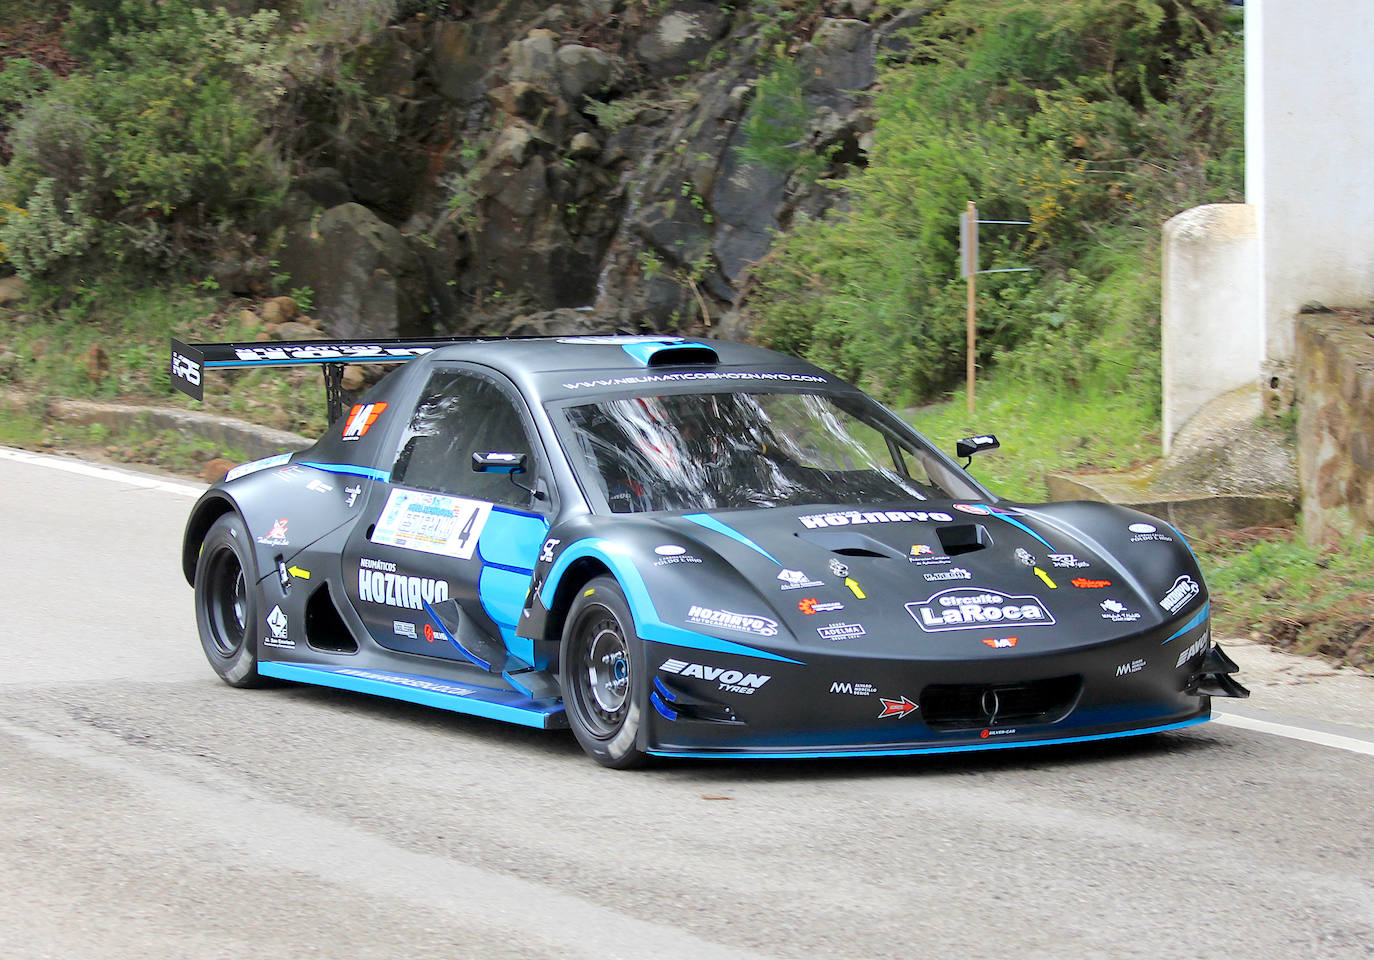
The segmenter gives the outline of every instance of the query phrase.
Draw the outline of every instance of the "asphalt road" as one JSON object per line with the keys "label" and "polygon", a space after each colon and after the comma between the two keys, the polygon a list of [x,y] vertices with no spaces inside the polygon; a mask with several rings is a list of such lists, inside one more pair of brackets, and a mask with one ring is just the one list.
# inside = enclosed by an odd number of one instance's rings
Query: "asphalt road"
{"label": "asphalt road", "polygon": [[0,450],[0,521],[5,559],[0,608],[0,958],[292,957],[599,958],[829,957],[884,958],[1369,957],[1374,954],[1374,756],[1218,723],[1158,736],[1084,745],[936,758],[742,764],[685,762],[633,774],[603,770],[585,758],[567,732],[546,733],[313,687],[237,691],[220,683],[203,661],[177,553],[191,485],[137,485],[55,469],[45,461]]}

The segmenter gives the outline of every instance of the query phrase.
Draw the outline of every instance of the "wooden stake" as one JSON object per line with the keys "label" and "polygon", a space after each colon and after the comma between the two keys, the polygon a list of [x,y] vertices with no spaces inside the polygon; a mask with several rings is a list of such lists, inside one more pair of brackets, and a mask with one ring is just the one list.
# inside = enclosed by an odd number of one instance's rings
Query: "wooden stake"
{"label": "wooden stake", "polygon": [[975,406],[976,306],[977,244],[976,240],[978,227],[976,203],[969,200],[966,211],[967,229],[966,257],[967,287],[966,338],[967,345],[966,368],[967,398],[967,412],[973,414]]}

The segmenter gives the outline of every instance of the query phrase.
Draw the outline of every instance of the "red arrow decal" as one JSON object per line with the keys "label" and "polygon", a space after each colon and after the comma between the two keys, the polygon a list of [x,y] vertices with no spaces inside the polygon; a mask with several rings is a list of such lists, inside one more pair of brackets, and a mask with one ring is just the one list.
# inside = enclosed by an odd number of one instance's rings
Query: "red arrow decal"
{"label": "red arrow decal", "polygon": [[894,716],[901,718],[918,709],[918,705],[904,696],[899,700],[880,698],[884,710],[879,714],[879,718]]}

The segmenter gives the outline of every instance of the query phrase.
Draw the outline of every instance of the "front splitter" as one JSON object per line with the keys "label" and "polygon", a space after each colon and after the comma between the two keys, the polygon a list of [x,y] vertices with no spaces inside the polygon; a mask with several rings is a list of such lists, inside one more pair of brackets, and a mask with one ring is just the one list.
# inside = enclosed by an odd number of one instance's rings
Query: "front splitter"
{"label": "front splitter", "polygon": [[1207,715],[1166,724],[1107,733],[1025,740],[1001,741],[943,746],[890,746],[870,748],[844,748],[820,750],[805,748],[791,750],[763,747],[721,751],[693,749],[679,750],[651,749],[647,751],[650,755],[661,757],[707,759],[779,759],[848,758],[939,754],[1046,746],[1098,741],[1165,732],[1184,728],[1207,722],[1212,719],[1210,711]]}

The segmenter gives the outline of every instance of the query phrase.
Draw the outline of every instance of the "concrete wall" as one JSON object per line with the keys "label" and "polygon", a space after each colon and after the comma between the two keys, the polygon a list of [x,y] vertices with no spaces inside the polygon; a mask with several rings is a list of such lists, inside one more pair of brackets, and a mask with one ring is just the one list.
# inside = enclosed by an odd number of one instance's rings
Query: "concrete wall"
{"label": "concrete wall", "polygon": [[1281,374],[1294,357],[1294,316],[1309,300],[1331,305],[1364,305],[1374,298],[1374,0],[1249,0],[1245,6],[1247,202],[1256,208],[1259,243],[1258,271],[1267,357]]}
{"label": "concrete wall", "polygon": [[1169,220],[1163,228],[1162,313],[1163,430],[1164,453],[1169,454],[1176,433],[1204,404],[1233,390],[1255,386],[1264,356],[1264,339],[1256,274],[1259,266],[1255,208],[1247,204],[1216,204],[1192,208]]}
{"label": "concrete wall", "polygon": [[1374,319],[1367,314],[1345,313],[1302,315],[1295,324],[1295,349],[1298,409],[1298,460],[1302,497],[1304,534],[1309,543],[1326,547],[1335,546],[1342,536],[1354,533],[1374,534]]}

